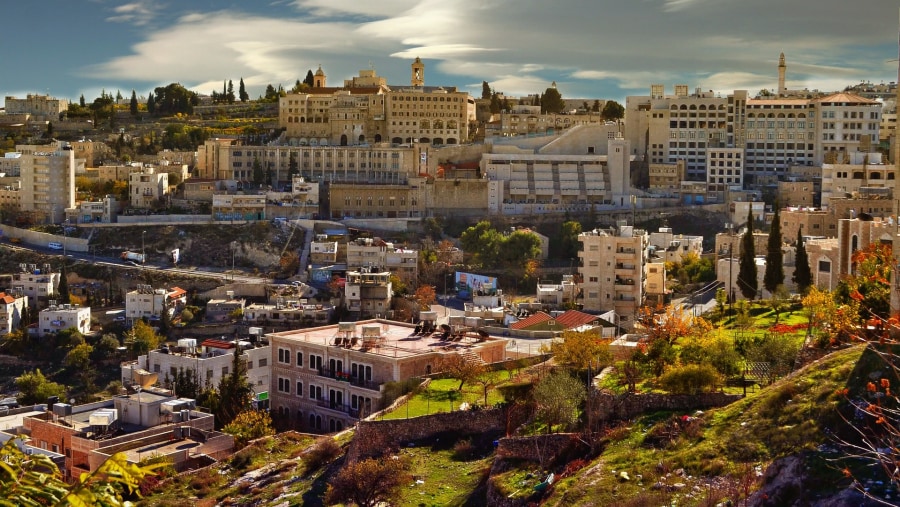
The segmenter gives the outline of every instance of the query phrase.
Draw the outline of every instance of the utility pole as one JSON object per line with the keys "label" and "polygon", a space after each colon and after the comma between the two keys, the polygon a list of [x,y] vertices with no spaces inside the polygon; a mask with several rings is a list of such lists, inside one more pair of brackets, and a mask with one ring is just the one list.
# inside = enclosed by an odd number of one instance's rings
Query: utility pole
{"label": "utility pole", "polygon": [[733,312],[734,293],[733,286],[733,249],[734,235],[733,224],[729,223],[725,225],[729,230],[730,235],[729,242],[729,284],[728,288],[729,300],[729,309],[732,314]]}

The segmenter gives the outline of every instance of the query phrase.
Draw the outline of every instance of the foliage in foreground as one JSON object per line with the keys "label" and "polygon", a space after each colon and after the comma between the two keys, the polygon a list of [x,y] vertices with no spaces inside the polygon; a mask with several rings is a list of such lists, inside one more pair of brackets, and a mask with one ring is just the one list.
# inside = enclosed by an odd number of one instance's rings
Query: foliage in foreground
{"label": "foliage in foreground", "polygon": [[142,480],[153,473],[154,466],[141,467],[128,462],[124,453],[117,453],[106,460],[95,472],[82,474],[73,486],[64,482],[58,469],[48,456],[41,454],[27,455],[17,447],[18,439],[9,439],[0,450],[0,506],[34,506],[43,505],[62,506],[66,505],[81,506],[112,506],[127,505],[126,497],[139,494],[139,487]]}
{"label": "foliage in foreground", "polygon": [[411,478],[408,472],[409,465],[406,460],[397,456],[387,459],[367,459],[345,465],[333,479],[327,490],[326,497],[327,504],[346,503],[351,502],[361,507],[373,507],[383,502],[389,503],[397,497],[403,487],[410,482]]}

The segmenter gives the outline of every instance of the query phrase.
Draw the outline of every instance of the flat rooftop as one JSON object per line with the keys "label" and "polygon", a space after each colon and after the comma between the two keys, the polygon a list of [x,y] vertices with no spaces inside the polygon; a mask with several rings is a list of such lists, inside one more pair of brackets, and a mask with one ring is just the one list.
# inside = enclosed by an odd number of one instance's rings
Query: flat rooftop
{"label": "flat rooftop", "polygon": [[[265,334],[270,338],[308,343],[323,346],[332,346],[361,351],[371,354],[390,357],[410,357],[422,354],[459,349],[475,348],[485,341],[502,340],[503,338],[491,336],[481,336],[475,331],[460,329],[463,337],[454,341],[442,339],[444,334],[440,327],[434,332],[416,334],[417,325],[379,319],[353,322],[354,328],[352,333],[340,330],[340,324],[312,328],[308,328]],[[380,333],[377,345],[363,348],[363,326],[380,326]],[[351,339],[349,347],[345,339],[348,335]],[[343,345],[338,345],[339,339],[343,339]]]}

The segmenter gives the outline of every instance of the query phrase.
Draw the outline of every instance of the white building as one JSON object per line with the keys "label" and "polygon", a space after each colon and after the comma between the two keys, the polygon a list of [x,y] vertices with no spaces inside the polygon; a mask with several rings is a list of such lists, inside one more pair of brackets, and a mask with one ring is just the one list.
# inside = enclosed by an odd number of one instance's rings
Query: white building
{"label": "white building", "polygon": [[37,327],[37,336],[46,336],[70,328],[75,328],[84,335],[90,332],[91,311],[90,307],[81,307],[77,305],[65,304],[58,305],[52,304],[47,308],[40,312]]}
{"label": "white building", "polygon": [[[205,340],[198,347],[196,339],[181,339],[178,346],[150,351],[147,355],[139,356],[136,362],[122,365],[122,381],[124,385],[138,383],[136,370],[144,370],[158,375],[158,381],[165,382],[167,377],[171,382],[179,371],[193,371],[201,387],[218,386],[222,378],[231,371],[235,342],[212,339]],[[266,344],[239,341],[238,345],[242,347],[241,359],[246,362],[248,379],[257,393],[269,390],[270,376],[270,347]]]}
{"label": "white building", "polygon": [[44,264],[42,269],[38,269],[36,265],[20,264],[22,271],[12,275],[11,288],[15,291],[20,290],[23,294],[29,298],[29,303],[34,306],[41,300],[46,300],[55,294],[60,280],[61,274],[57,272],[53,273],[49,264]]}
{"label": "white building", "polygon": [[658,231],[650,233],[649,238],[649,244],[655,250],[656,256],[667,262],[681,262],[686,255],[690,253],[696,254],[699,258],[703,251],[703,236],[693,236],[673,233],[671,228],[667,227],[660,227]]}
{"label": "white building", "polygon": [[[46,220],[53,223],[60,223],[64,218],[65,210],[75,207],[75,177],[77,163],[71,146],[64,142],[59,142],[54,146],[17,146],[17,151],[22,153],[20,160],[21,184],[21,211],[32,212],[35,220]],[[83,165],[83,159],[78,160]]]}
{"label": "white building", "polygon": [[146,318],[150,319],[159,317],[163,308],[167,308],[171,316],[186,304],[186,290],[176,287],[169,289],[154,289],[149,285],[139,285],[136,289],[127,293],[125,300],[125,316],[128,321],[132,322],[137,319]]}
{"label": "white building", "polygon": [[28,305],[28,297],[24,295],[20,290],[16,293],[9,294],[4,292],[0,292],[0,336],[13,332],[19,328],[23,311]]}
{"label": "white building", "polygon": [[537,301],[542,305],[549,306],[556,309],[560,309],[569,306],[574,306],[579,289],[575,283],[573,275],[563,275],[563,280],[559,283],[538,283],[537,288]]}

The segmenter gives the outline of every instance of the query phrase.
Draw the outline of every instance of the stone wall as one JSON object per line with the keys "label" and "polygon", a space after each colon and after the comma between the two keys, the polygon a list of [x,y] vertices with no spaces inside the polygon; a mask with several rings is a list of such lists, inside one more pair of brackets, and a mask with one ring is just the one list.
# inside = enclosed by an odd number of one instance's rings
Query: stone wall
{"label": "stone wall", "polygon": [[573,450],[580,445],[585,445],[580,442],[575,434],[563,433],[561,434],[541,435],[522,437],[501,438],[498,442],[496,453],[496,459],[503,459],[526,460],[541,463],[545,465],[551,463],[554,458],[567,451]]}
{"label": "stone wall", "polygon": [[593,398],[592,414],[593,420],[598,423],[620,420],[627,420],[647,412],[664,410],[673,411],[685,411],[714,408],[727,405],[741,399],[741,395],[730,395],[722,393],[706,393],[695,395],[641,394],[628,393],[619,395],[600,393]]}
{"label": "stone wall", "polygon": [[360,421],[357,427],[356,434],[347,452],[347,462],[353,462],[363,458],[379,456],[391,449],[399,447],[405,443],[428,438],[443,433],[476,434],[493,431],[502,431],[505,426],[504,410],[499,409],[463,411],[430,415],[408,419],[373,421]]}
{"label": "stone wall", "polygon": [[65,243],[66,250],[72,252],[88,252],[88,240],[80,238],[68,237],[13,227],[8,225],[0,224],[0,230],[7,238],[19,238],[23,243],[39,247],[46,248],[50,242],[57,242],[61,244]]}

